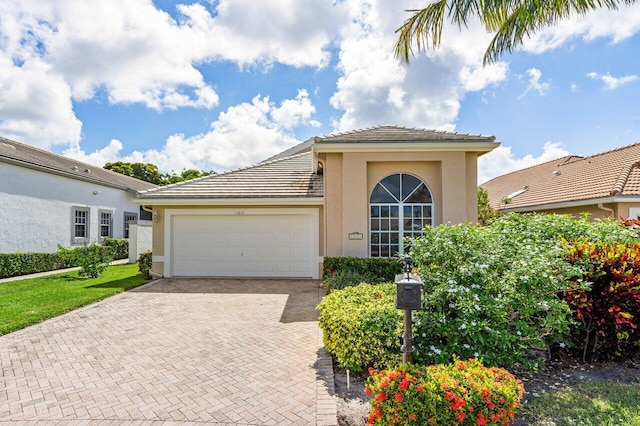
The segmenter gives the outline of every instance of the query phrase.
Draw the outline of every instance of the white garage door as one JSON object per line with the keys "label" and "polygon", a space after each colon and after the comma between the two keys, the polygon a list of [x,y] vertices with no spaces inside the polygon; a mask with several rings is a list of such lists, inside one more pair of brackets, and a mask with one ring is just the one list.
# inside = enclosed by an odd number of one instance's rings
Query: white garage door
{"label": "white garage door", "polygon": [[311,215],[181,215],[172,217],[172,260],[174,276],[249,277],[312,277],[312,265],[313,223]]}

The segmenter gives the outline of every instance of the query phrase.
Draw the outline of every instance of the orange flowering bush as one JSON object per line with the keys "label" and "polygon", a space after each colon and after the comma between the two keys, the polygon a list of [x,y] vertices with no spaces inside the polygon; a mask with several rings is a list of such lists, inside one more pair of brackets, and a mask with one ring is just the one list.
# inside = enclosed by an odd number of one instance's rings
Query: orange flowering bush
{"label": "orange flowering bush", "polygon": [[458,360],[451,364],[442,364],[425,367],[419,367],[412,364],[404,364],[394,369],[377,371],[370,369],[370,375],[365,386],[365,392],[373,397],[370,401],[371,407],[368,418],[368,425],[509,425],[513,420],[524,391],[522,383],[506,370],[499,368],[488,368],[475,358],[467,361]]}

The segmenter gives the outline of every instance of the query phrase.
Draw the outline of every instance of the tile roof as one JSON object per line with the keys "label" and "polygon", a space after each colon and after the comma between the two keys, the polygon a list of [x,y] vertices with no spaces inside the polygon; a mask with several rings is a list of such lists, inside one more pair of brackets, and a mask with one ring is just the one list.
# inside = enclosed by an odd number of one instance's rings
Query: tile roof
{"label": "tile roof", "polygon": [[231,171],[221,174],[216,174],[142,192],[138,194],[138,199],[232,199],[261,198],[323,198],[323,183],[322,176],[313,173],[312,169],[311,152],[306,152],[297,155],[260,163],[256,165]]}
{"label": "tile roof", "polygon": [[155,185],[108,170],[59,155],[8,139],[0,137],[0,161],[66,177],[94,183],[118,189],[133,191],[133,192],[157,187]]}
{"label": "tile roof", "polygon": [[[533,209],[538,206],[612,197],[640,196],[640,142],[609,151],[585,157],[569,156],[497,177],[481,185],[488,190],[491,206],[502,210]],[[523,189],[527,189],[517,195],[510,197],[511,201],[505,205],[502,200]]]}
{"label": "tile roof", "polygon": [[334,143],[386,143],[395,141],[400,142],[422,142],[426,141],[443,142],[470,142],[474,141],[489,142],[495,142],[495,136],[479,135],[464,133],[441,131],[385,125],[386,126],[378,126],[357,130],[330,134],[313,138],[315,144]]}

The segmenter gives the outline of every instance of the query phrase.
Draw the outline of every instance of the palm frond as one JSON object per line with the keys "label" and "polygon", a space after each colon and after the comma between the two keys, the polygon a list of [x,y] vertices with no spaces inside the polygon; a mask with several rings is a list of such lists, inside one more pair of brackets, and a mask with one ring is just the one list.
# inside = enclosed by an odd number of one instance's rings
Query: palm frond
{"label": "palm frond", "polygon": [[414,14],[405,21],[401,27],[396,30],[398,37],[394,51],[395,57],[408,64],[413,53],[413,45],[415,42],[418,52],[423,51],[430,45],[434,48],[440,45],[445,10],[446,6],[446,0],[440,0],[420,10],[408,10]]}

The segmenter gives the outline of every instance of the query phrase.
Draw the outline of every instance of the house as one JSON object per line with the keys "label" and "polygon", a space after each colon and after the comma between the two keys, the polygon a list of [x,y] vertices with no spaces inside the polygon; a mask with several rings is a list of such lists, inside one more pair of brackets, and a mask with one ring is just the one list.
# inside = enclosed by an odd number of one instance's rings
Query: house
{"label": "house", "polygon": [[388,257],[404,252],[403,237],[420,235],[424,226],[477,221],[477,158],[498,146],[494,137],[391,126],[379,126],[360,130],[315,137],[254,166],[140,192],[137,202],[153,208],[153,272],[164,276],[267,277],[318,277],[324,256]]}
{"label": "house", "polygon": [[59,244],[69,247],[102,242],[106,237],[127,238],[129,222],[150,217],[150,213],[144,211],[134,201],[137,191],[154,188],[154,185],[110,171],[4,138],[0,138],[0,236],[0,253],[17,252],[56,252]]}
{"label": "house", "polygon": [[615,218],[639,217],[640,213],[640,142],[609,151],[585,157],[577,156],[567,156],[542,164],[496,177],[482,185],[488,192],[490,204],[493,208],[503,212],[541,212],[577,215],[588,213],[595,218],[607,216]]}

